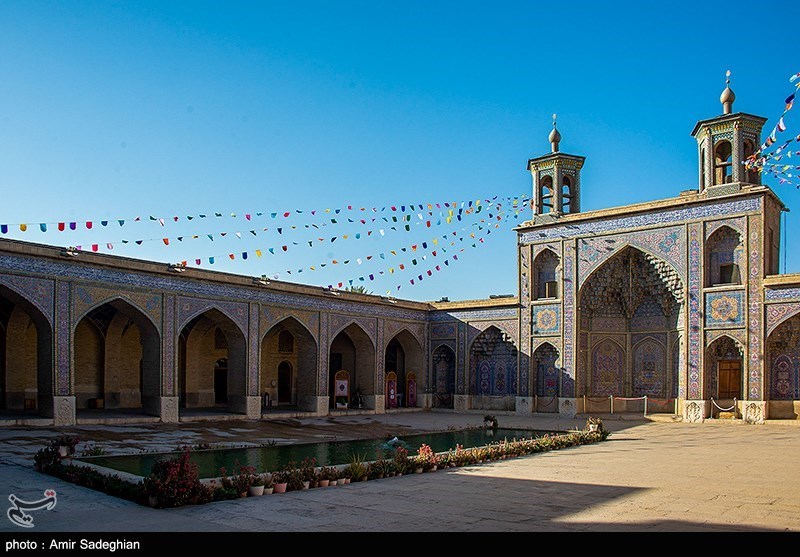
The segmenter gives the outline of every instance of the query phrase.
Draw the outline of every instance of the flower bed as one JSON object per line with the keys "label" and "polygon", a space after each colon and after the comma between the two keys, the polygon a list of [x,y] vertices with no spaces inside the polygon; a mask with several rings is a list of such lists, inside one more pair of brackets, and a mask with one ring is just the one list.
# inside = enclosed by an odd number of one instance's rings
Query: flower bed
{"label": "flower bed", "polygon": [[[252,467],[237,465],[231,476],[222,468],[218,480],[203,481],[198,478],[197,467],[190,459],[192,448],[184,445],[179,456],[157,461],[149,475],[137,483],[116,475],[105,474],[90,466],[73,464],[71,456],[76,443],[66,457],[57,448],[64,445],[65,439],[54,440],[50,446],[40,450],[34,457],[35,466],[38,471],[118,497],[158,508],[177,507],[242,497],[252,485],[266,485],[270,487],[281,480],[288,482],[287,491],[301,490],[331,484],[340,477],[356,481],[408,474],[420,469],[426,471],[477,464],[483,462],[521,456],[603,441],[610,435],[598,419],[590,417],[585,430],[558,434],[548,434],[534,438],[503,440],[480,447],[465,449],[459,445],[445,452],[435,454],[428,445],[423,444],[416,455],[409,455],[406,449],[398,446],[393,458],[366,462],[358,456],[351,464],[337,467],[316,467],[314,461],[307,459],[300,463],[291,463],[281,469],[260,474]],[[352,477],[357,469],[358,477]]]}

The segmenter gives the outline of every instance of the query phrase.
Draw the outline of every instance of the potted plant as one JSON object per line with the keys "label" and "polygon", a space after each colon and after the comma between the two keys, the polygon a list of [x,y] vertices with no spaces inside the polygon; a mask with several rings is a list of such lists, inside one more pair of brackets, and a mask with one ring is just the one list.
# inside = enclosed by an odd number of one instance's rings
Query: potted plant
{"label": "potted plant", "polygon": [[365,463],[365,456],[353,454],[350,463],[346,469],[346,477],[354,479],[357,481],[366,481],[368,474],[368,469]]}
{"label": "potted plant", "polygon": [[75,454],[76,447],[79,442],[79,438],[67,435],[63,435],[56,438],[52,443],[56,448],[59,458],[63,459],[70,458]]}
{"label": "potted plant", "polygon": [[402,475],[408,473],[412,464],[408,455],[408,450],[401,446],[395,448],[393,460],[395,470],[398,475]]}
{"label": "potted plant", "polygon": [[327,471],[328,476],[330,481],[330,486],[338,485],[338,481],[341,476],[340,470],[335,467],[329,467]]}
{"label": "potted plant", "polygon": [[390,461],[386,459],[378,459],[369,464],[368,469],[368,475],[369,479],[381,479],[389,475]]}
{"label": "potted plant", "polygon": [[437,468],[439,458],[429,445],[423,443],[418,450],[418,454],[414,458],[416,467],[415,472],[419,473],[418,470],[427,471],[435,471]]}
{"label": "potted plant", "polygon": [[301,474],[303,478],[304,490],[313,487],[317,487],[316,460],[314,457],[306,457],[301,461],[300,468]]}
{"label": "potted plant", "polygon": [[264,484],[264,494],[272,494],[274,490],[274,486],[273,477],[269,472],[266,472],[260,476],[263,478]]}
{"label": "potted plant", "polygon": [[271,473],[274,489],[274,493],[284,493],[287,491],[289,474],[286,470],[279,470]]}
{"label": "potted plant", "polygon": [[263,476],[257,474],[252,477],[248,491],[248,496],[263,496],[265,489],[265,480]]}
{"label": "potted plant", "polygon": [[319,487],[327,487],[335,483],[338,477],[336,469],[330,466],[324,466],[319,468],[317,472],[318,480]]}
{"label": "potted plant", "polygon": [[240,497],[246,497],[252,482],[256,474],[256,470],[253,466],[241,465],[237,459],[234,465],[234,474],[231,479],[232,486]]}

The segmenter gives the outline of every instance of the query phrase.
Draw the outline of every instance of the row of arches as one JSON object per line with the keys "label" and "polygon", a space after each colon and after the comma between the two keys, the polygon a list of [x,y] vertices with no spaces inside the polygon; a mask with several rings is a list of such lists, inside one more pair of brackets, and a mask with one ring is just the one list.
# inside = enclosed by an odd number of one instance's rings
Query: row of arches
{"label": "row of arches", "polygon": [[[157,409],[162,392],[162,340],[156,326],[144,312],[122,298],[116,298],[91,309],[74,326],[72,338],[72,389],[77,409],[118,409],[150,411]],[[368,334],[357,323],[352,323],[336,334],[328,348],[329,393],[319,393],[318,345],[315,339],[304,325],[294,317],[286,317],[264,334],[259,345],[258,394],[267,406],[286,405],[300,407],[312,397],[329,395],[333,405],[334,374],[347,370],[353,393],[362,395],[359,402],[365,404],[383,392],[384,385],[377,385],[376,348]],[[211,308],[197,315],[180,329],[175,350],[179,406],[182,411],[209,409],[240,411],[249,392],[247,382],[247,339],[238,325],[221,310]],[[52,404],[54,367],[51,326],[35,305],[6,286],[0,286],[0,405],[5,411],[37,410]],[[393,373],[404,385],[408,374],[414,373],[424,381],[424,352],[420,342],[406,328],[388,341],[383,359],[386,373]]]}
{"label": "row of arches", "polygon": [[[578,394],[676,398],[684,349],[679,327],[683,304],[666,271],[644,253],[629,247],[615,255],[617,263],[592,276],[581,291],[580,302],[582,358],[577,371]],[[81,318],[73,330],[73,390],[78,408],[154,409],[162,392],[162,347],[156,327],[144,313],[120,297],[93,308]],[[375,344],[357,323],[350,323],[331,340],[328,350],[328,393],[318,392],[320,374],[317,342],[301,322],[289,316],[271,328],[261,339],[258,395],[271,405],[303,406],[305,398],[327,395],[335,408],[335,375],[342,370],[348,371],[349,404],[374,404],[376,395],[387,394],[387,383],[378,381]],[[506,397],[519,395],[519,356],[513,339],[493,325],[477,335],[468,348],[466,386],[457,385],[457,358],[453,347],[443,343],[432,350],[429,385],[424,351],[416,337],[404,328],[389,340],[380,359],[384,377],[394,377],[398,406],[417,405],[419,398],[410,394],[409,388],[433,393],[432,406],[452,407],[456,391],[475,396]],[[238,326],[222,311],[210,308],[187,323],[179,333],[177,350],[178,390],[181,409],[221,408],[236,412],[246,394],[246,339]],[[53,387],[52,331],[47,320],[33,304],[9,288],[0,285],[0,402],[5,410],[35,410],[52,401]],[[772,400],[800,399],[800,314],[783,321],[766,339],[766,396]],[[724,333],[705,349],[702,384],[706,398],[743,398],[747,383],[740,341]],[[565,378],[558,347],[544,342],[532,352],[533,392],[540,397],[563,396]],[[627,283],[617,274],[638,265],[637,282]],[[602,324],[613,318],[623,325],[611,336]]]}

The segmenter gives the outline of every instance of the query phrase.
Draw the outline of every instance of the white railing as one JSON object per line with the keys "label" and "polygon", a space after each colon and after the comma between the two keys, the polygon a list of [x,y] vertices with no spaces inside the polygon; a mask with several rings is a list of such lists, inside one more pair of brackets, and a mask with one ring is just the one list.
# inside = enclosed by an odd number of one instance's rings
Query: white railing
{"label": "white railing", "polygon": [[[608,401],[609,405],[609,413],[614,415],[614,401],[630,401],[643,400],[643,416],[647,416],[648,412],[648,396],[646,395],[639,397],[622,397],[610,395],[608,397],[594,398],[588,397],[584,394],[583,399],[583,407],[584,413],[587,413],[588,402],[603,402]],[[678,414],[678,403],[677,398],[674,401],[674,413]]]}

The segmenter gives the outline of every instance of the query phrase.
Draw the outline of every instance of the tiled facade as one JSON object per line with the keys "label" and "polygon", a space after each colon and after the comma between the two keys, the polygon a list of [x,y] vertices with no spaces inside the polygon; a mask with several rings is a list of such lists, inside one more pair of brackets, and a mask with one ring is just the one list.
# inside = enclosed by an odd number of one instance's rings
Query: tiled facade
{"label": "tiled facade", "polygon": [[[272,403],[288,405],[310,416],[340,411],[333,393],[345,369],[351,389],[348,409],[380,413],[402,406],[558,413],[569,416],[596,411],[641,412],[641,408],[678,414],[688,421],[701,421],[727,411],[752,424],[771,418],[797,418],[800,407],[800,275],[773,275],[779,255],[781,202],[774,192],[734,164],[728,177],[712,155],[720,142],[732,143],[736,155],[758,141],[763,118],[728,113],[697,124],[699,187],[665,200],[580,213],[582,158],[558,152],[559,135],[550,134],[553,152],[529,161],[535,199],[532,218],[518,227],[518,293],[515,297],[457,302],[421,303],[278,282],[263,284],[248,277],[190,268],[178,275],[165,265],[82,252],[75,258],[54,247],[0,239],[0,321],[4,412],[28,408],[60,425],[79,422],[86,401],[124,401],[135,410],[166,422],[180,421],[193,410],[223,405],[227,412],[256,420],[266,416]],[[120,362],[140,361],[139,377]]]}

